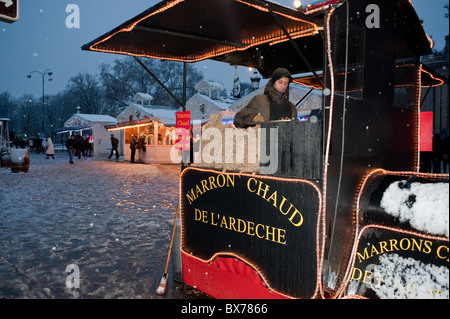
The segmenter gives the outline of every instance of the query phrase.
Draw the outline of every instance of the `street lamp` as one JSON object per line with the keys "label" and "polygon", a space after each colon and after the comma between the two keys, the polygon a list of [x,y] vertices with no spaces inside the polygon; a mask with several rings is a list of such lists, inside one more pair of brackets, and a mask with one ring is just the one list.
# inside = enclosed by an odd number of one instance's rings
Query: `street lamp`
{"label": "street lamp", "polygon": [[41,75],[42,77],[42,123],[42,130],[43,138],[45,138],[45,110],[44,106],[45,102],[45,83],[44,78],[45,80],[45,75],[48,75],[48,81],[52,81],[51,75],[52,77],[53,73],[48,69],[47,68],[44,72],[36,71],[31,71],[27,76],[27,78],[31,78],[31,74],[33,73],[37,73]]}

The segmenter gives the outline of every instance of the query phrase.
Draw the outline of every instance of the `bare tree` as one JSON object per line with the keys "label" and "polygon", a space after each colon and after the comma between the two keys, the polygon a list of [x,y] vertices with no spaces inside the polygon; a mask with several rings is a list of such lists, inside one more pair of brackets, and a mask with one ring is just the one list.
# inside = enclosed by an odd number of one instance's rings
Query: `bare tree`
{"label": "bare tree", "polygon": [[66,87],[66,90],[72,100],[74,104],[81,107],[82,113],[93,114],[102,114],[107,110],[104,110],[102,106],[103,104],[101,90],[97,77],[88,73],[79,73],[78,75],[71,77]]}
{"label": "bare tree", "polygon": [[[105,64],[101,66],[101,78],[105,96],[105,100],[109,104],[108,108],[116,110],[117,106],[124,108],[133,96],[138,92],[147,93],[153,96],[153,105],[170,106],[177,108],[179,107],[174,100],[154,79],[150,74],[132,58],[128,57],[120,60],[115,60],[113,68]],[[183,63],[170,61],[163,61],[151,59],[141,59],[145,66],[181,101],[183,91]],[[195,93],[194,86],[202,79],[202,75],[191,63],[187,67],[187,99]]]}
{"label": "bare tree", "polygon": [[0,94],[0,117],[3,117],[11,119],[15,116],[16,103],[14,99],[9,93],[9,92],[6,91]]}

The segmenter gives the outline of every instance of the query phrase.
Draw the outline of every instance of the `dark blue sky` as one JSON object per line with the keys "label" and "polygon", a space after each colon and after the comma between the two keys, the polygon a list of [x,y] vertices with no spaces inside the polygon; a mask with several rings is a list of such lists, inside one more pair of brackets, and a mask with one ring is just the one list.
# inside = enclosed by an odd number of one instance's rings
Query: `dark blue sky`
{"label": "dark blue sky", "polygon": [[[71,77],[81,72],[98,73],[100,63],[107,63],[112,64],[115,59],[124,57],[119,55],[82,51],[81,46],[107,32],[159,2],[158,0],[20,0],[20,20],[11,24],[0,22],[0,92],[8,91],[13,97],[20,97],[24,94],[32,94],[39,98],[42,94],[41,76],[33,73],[31,80],[25,76],[31,71],[43,71],[49,68],[53,73],[53,81],[45,84],[45,94],[51,95],[63,90]],[[420,18],[424,20],[425,31],[432,36],[435,42],[435,49],[441,50],[444,46],[444,37],[448,34],[449,20],[444,18],[445,9],[443,7],[449,0],[411,0]],[[197,67],[203,70],[205,78],[223,83],[230,92],[234,75],[234,67],[221,63],[208,61],[196,63]],[[77,4],[80,10],[80,28],[66,28],[66,18],[71,13],[66,13],[67,4]],[[248,82],[251,73],[248,69],[241,67],[238,72],[242,82]],[[292,7],[292,0],[276,0],[275,2]],[[315,1],[303,0],[304,5]]]}

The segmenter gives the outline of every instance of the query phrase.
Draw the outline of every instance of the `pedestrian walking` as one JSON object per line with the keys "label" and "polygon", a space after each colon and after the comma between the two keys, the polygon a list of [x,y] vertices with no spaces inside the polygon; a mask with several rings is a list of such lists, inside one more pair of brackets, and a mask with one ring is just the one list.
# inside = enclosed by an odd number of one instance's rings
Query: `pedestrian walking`
{"label": "pedestrian walking", "polygon": [[65,145],[68,151],[69,157],[69,161],[72,165],[74,163],[73,160],[74,155],[75,151],[74,146],[74,137],[72,134],[66,142]]}
{"label": "pedestrian walking", "polygon": [[120,159],[119,158],[119,153],[118,148],[119,140],[113,136],[115,135],[113,134],[111,134],[111,152],[108,158],[111,159],[115,152],[116,160]]}
{"label": "pedestrian walking", "polygon": [[84,140],[82,136],[81,135],[77,135],[74,140],[75,156],[79,156],[78,157],[80,160],[82,155],[85,159],[87,159],[85,152]]}
{"label": "pedestrian walking", "polygon": [[54,146],[53,144],[50,136],[47,136],[47,138],[46,142],[47,146],[46,155],[47,155],[46,159],[49,159],[49,156],[51,156],[51,160],[55,159],[54,158]]}

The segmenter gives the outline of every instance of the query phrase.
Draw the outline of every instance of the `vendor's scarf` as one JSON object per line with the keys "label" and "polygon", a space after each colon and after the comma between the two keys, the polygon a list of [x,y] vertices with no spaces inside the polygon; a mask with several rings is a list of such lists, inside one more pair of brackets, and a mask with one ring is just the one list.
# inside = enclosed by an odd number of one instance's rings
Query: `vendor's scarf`
{"label": "vendor's scarf", "polygon": [[272,104],[287,104],[289,101],[289,86],[284,93],[280,92],[275,89],[271,81],[269,81],[266,86],[264,92],[264,94],[268,96]]}

